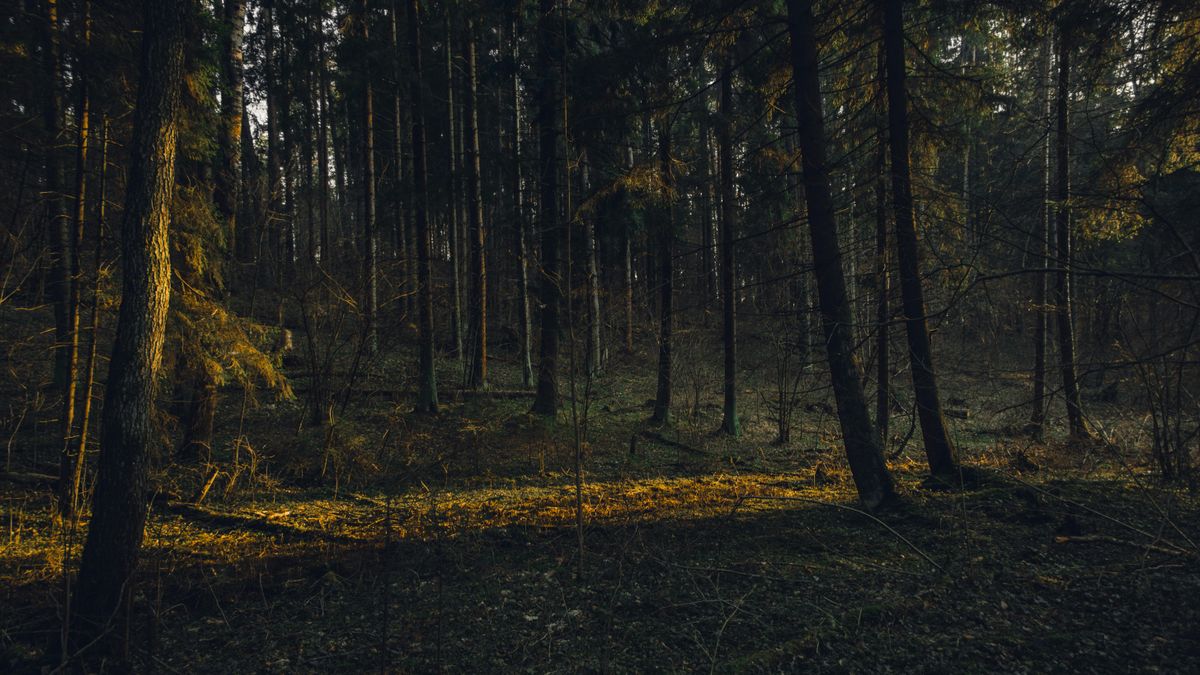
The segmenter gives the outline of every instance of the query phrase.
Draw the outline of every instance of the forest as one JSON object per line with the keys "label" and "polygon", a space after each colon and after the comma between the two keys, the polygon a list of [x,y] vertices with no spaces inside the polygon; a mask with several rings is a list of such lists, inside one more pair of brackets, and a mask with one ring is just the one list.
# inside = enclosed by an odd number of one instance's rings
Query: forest
{"label": "forest", "polygon": [[9,0],[0,7],[0,673],[609,672],[1200,672],[1200,3],[1189,0]]}

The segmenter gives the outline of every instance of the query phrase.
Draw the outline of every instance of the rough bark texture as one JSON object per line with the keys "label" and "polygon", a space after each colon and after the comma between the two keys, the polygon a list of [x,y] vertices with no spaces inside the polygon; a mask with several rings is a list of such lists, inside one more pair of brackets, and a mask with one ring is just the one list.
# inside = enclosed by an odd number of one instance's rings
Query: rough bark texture
{"label": "rough bark texture", "polygon": [[909,138],[902,7],[902,0],[884,0],[884,37],[888,102],[889,136],[897,258],[915,399],[928,461],[932,475],[947,477],[957,472],[955,448],[948,434],[941,407],[926,319],[926,312],[920,272],[919,246],[914,217],[909,154]]}
{"label": "rough bark texture", "polygon": [[537,70],[542,80],[538,95],[537,120],[539,139],[539,216],[541,235],[540,328],[541,338],[537,388],[532,410],[542,415],[555,415],[558,409],[557,368],[560,336],[559,316],[560,310],[559,243],[561,232],[558,199],[558,170],[557,151],[559,130],[558,123],[558,65],[555,59],[560,44],[555,27],[557,0],[540,0],[540,20],[538,28]]}
{"label": "rough bark texture", "polygon": [[733,58],[727,61],[727,72],[722,78],[718,130],[718,146],[719,184],[721,204],[721,244],[720,275],[723,317],[723,344],[724,372],[723,385],[724,409],[721,430],[725,433],[736,437],[740,435],[740,423],[737,410],[736,367],[736,301],[734,285],[735,266],[734,235],[736,209],[733,179],[732,132],[732,72]]}
{"label": "rough bark texture", "polygon": [[847,298],[825,152],[824,125],[819,86],[818,63],[811,0],[788,0],[789,29],[802,165],[819,302],[828,363],[847,455],[861,502],[869,509],[877,508],[894,499],[894,487],[869,415],[859,365],[854,355],[849,303]]}
{"label": "rough bark texture", "polygon": [[[882,110],[886,92],[881,91],[878,129],[875,186],[876,245],[875,250],[876,316],[876,410],[875,421],[882,448],[887,449],[889,436],[891,374],[890,341],[890,272],[888,264],[888,229],[886,176],[888,147],[887,143],[886,110]],[[877,52],[877,74],[881,89],[886,81],[884,44],[880,42]]]}
{"label": "rough bark texture", "polygon": [[170,263],[168,241],[169,210],[175,183],[175,152],[184,61],[184,25],[197,11],[192,0],[146,0],[140,74],[122,227],[122,296],[102,416],[99,469],[91,522],[83,552],[77,590],[77,613],[86,622],[85,634],[106,629],[120,605],[137,562],[148,508],[148,462],[158,438],[155,426],[155,399],[170,291]]}
{"label": "rough bark texture", "polygon": [[413,185],[413,210],[417,248],[417,267],[419,360],[417,410],[423,412],[436,413],[438,409],[438,397],[434,358],[433,311],[430,259],[431,240],[428,222],[428,187],[421,73],[421,41],[419,0],[409,0],[407,13],[410,48],[410,78],[412,119]]}

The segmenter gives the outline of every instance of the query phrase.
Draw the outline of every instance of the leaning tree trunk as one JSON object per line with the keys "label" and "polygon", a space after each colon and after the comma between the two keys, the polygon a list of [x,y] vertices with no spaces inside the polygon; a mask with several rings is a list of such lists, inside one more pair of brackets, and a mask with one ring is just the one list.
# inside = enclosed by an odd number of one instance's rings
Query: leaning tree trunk
{"label": "leaning tree trunk", "polygon": [[193,0],[147,0],[144,5],[145,21],[137,102],[135,107],[126,198],[122,224],[122,296],[102,416],[98,478],[77,587],[77,611],[86,635],[105,629],[120,607],[138,559],[148,508],[148,464],[158,440],[155,403],[171,284],[168,231],[175,178],[175,154],[180,108],[180,85],[184,76],[184,27],[197,10]]}
{"label": "leaning tree trunk", "polygon": [[826,156],[812,0],[788,0],[788,11],[799,140],[818,295],[828,363],[847,455],[861,502],[869,509],[879,508],[895,498],[894,487],[869,415],[859,365],[854,355],[850,310],[844,279]]}
{"label": "leaning tree trunk", "polygon": [[658,209],[658,246],[657,255],[660,301],[658,377],[655,402],[651,422],[663,424],[670,422],[672,385],[673,279],[673,258],[674,230],[673,216],[674,184],[670,161],[670,137],[669,120],[662,120],[659,138],[659,167],[663,202]]}
{"label": "leaning tree trunk", "polygon": [[726,71],[721,80],[721,93],[718,124],[719,180],[721,211],[720,225],[721,229],[720,274],[723,317],[723,328],[722,332],[724,364],[723,393],[724,397],[724,411],[721,429],[724,433],[735,437],[740,435],[740,423],[737,410],[736,365],[736,301],[734,285],[735,264],[734,237],[736,210],[733,180],[732,125],[733,110],[732,103],[732,69],[734,61],[732,56],[727,60]]}
{"label": "leaning tree trunk", "polygon": [[1082,411],[1076,371],[1074,348],[1074,332],[1072,315],[1071,270],[1073,263],[1070,224],[1071,213],[1069,205],[1070,191],[1070,145],[1069,110],[1071,54],[1067,37],[1060,27],[1058,43],[1057,107],[1056,111],[1057,125],[1056,145],[1057,163],[1057,200],[1056,227],[1058,272],[1056,276],[1055,303],[1064,397],[1070,434],[1073,439],[1088,439],[1091,435]]}
{"label": "leaning tree trunk", "polygon": [[558,66],[555,62],[555,56],[560,44],[554,28],[557,0],[540,0],[540,22],[538,28],[538,49],[537,62],[542,81],[538,97],[537,121],[539,137],[539,213],[541,236],[541,281],[540,285],[541,317],[541,340],[537,387],[532,411],[553,417],[558,410],[557,373],[560,330],[559,321],[560,307],[559,242],[561,231],[558,209],[558,173],[557,150],[559,130],[558,125]]}
{"label": "leaning tree trunk", "polygon": [[409,0],[407,13],[410,48],[410,73],[413,165],[412,169],[414,217],[417,243],[417,267],[419,358],[417,411],[433,413],[438,412],[438,397],[434,360],[433,309],[430,264],[431,237],[428,222],[428,185],[421,73],[421,41],[419,0]]}
{"label": "leaning tree trunk", "polygon": [[470,251],[470,334],[471,340],[468,383],[473,388],[486,389],[488,385],[487,336],[486,234],[483,219],[483,211],[478,110],[478,84],[475,29],[474,21],[468,20],[466,28],[466,54],[467,84],[465,94],[465,139],[468,191],[468,209],[470,229],[468,246]]}
{"label": "leaning tree trunk", "polygon": [[897,258],[915,398],[927,457],[933,476],[948,477],[957,473],[956,451],[948,433],[942,412],[926,319],[926,311],[919,266],[919,245],[914,219],[909,150],[909,124],[908,120],[902,6],[902,0],[884,0],[884,32],[890,147]]}

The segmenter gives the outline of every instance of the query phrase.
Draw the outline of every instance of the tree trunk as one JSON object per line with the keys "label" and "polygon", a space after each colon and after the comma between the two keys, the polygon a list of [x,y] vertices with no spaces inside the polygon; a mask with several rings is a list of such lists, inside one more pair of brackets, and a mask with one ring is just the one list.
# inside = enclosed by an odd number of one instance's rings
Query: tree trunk
{"label": "tree trunk", "polygon": [[[329,231],[329,144],[328,129],[330,124],[328,94],[329,96],[328,63],[325,50],[324,8],[318,0],[316,7],[317,17],[318,83],[319,89],[317,102],[318,112],[317,141],[318,147],[317,158],[318,164],[319,196],[320,244],[318,259],[322,265],[328,265],[331,254]],[[399,126],[396,131],[399,135]]]}
{"label": "tree trunk", "polygon": [[[887,450],[889,437],[891,377],[890,340],[890,272],[888,264],[888,231],[886,179],[888,146],[887,141],[886,112],[883,108],[886,91],[880,91],[878,116],[875,186],[875,212],[876,222],[875,245],[876,327],[876,378],[877,382],[875,423],[879,435],[881,448]],[[881,40],[877,50],[877,77],[880,89],[884,89],[886,80],[885,49]]]}
{"label": "tree trunk", "polygon": [[1070,142],[1069,113],[1071,50],[1067,37],[1060,27],[1058,39],[1058,55],[1056,152],[1057,156],[1057,196],[1056,226],[1058,271],[1056,276],[1055,303],[1064,397],[1067,412],[1069,431],[1072,438],[1078,440],[1090,438],[1091,434],[1082,412],[1075,365],[1071,283],[1071,269],[1073,262],[1071,242],[1070,177]]}
{"label": "tree trunk", "polygon": [[672,391],[673,263],[674,224],[673,219],[674,183],[670,161],[670,132],[668,120],[662,120],[659,137],[659,168],[662,185],[662,203],[658,208],[658,247],[657,251],[660,301],[658,376],[655,403],[651,421],[660,424],[669,423]]}
{"label": "tree trunk", "polygon": [[[1035,275],[1034,298],[1033,302],[1035,315],[1034,338],[1033,398],[1029,429],[1032,437],[1040,442],[1044,437],[1046,406],[1046,360],[1048,329],[1048,315],[1046,309],[1048,284],[1047,271]],[[1047,127],[1043,157],[1042,194],[1042,209],[1038,244],[1040,252],[1039,266],[1046,271],[1050,264],[1051,235],[1053,227],[1051,216],[1051,135]],[[1051,83],[1052,79],[1052,35],[1049,29],[1041,47],[1041,56],[1043,64],[1042,81],[1043,110],[1048,126],[1052,115]]]}
{"label": "tree trunk", "polygon": [[512,86],[512,182],[511,186],[513,211],[512,215],[517,257],[518,277],[518,293],[520,360],[523,387],[531,387],[534,383],[531,355],[532,349],[532,323],[529,293],[527,229],[524,203],[521,154],[521,132],[522,120],[520,94],[519,20],[520,16],[519,5],[515,5],[511,24],[510,39],[510,55],[513,63]]}
{"label": "tree trunk", "polygon": [[861,502],[869,509],[879,508],[895,498],[894,487],[869,415],[859,365],[854,355],[850,313],[838,244],[837,226],[825,153],[824,124],[819,85],[818,60],[811,0],[788,0],[789,27],[800,145],[811,241],[828,363],[847,455]]}
{"label": "tree trunk", "polygon": [[486,389],[488,385],[487,342],[487,308],[486,247],[486,234],[483,219],[483,209],[478,110],[478,83],[475,26],[473,21],[468,20],[466,28],[466,55],[467,81],[465,101],[465,117],[466,131],[465,138],[470,229],[469,240],[471,273],[470,282],[471,340],[468,383],[471,388]]}
{"label": "tree trunk", "polygon": [[[90,138],[89,133],[90,104],[87,71],[84,65],[87,53],[77,56],[76,65],[79,81],[78,85],[76,162],[75,177],[75,200],[71,219],[69,244],[65,252],[68,260],[68,268],[66,309],[67,343],[60,346],[60,351],[65,351],[67,380],[62,409],[62,445],[60,460],[58,505],[60,515],[66,520],[74,517],[78,498],[74,491],[74,428],[78,379],[81,273],[80,259],[86,213],[87,165]],[[86,52],[90,45],[91,29],[91,4],[85,0],[82,7],[82,19],[80,33],[82,49]]]}
{"label": "tree trunk", "polygon": [[175,152],[180,110],[180,85],[184,77],[184,26],[198,10],[191,0],[146,1],[140,73],[122,229],[122,296],[102,416],[99,470],[92,512],[76,590],[78,616],[85,620],[84,638],[105,627],[118,610],[137,562],[148,508],[148,463],[157,441],[155,401],[171,284],[168,229],[175,175]]}
{"label": "tree trunk", "polygon": [[408,0],[408,15],[410,46],[410,75],[412,120],[413,184],[413,202],[417,244],[417,268],[419,347],[419,361],[417,411],[435,414],[438,410],[438,397],[434,359],[433,310],[430,259],[431,240],[427,217],[428,205],[428,187],[421,73],[421,41],[419,0]]}
{"label": "tree trunk", "polygon": [[902,9],[902,0],[884,0],[884,33],[889,125],[889,142],[892,167],[893,203],[896,233],[896,248],[915,399],[928,461],[932,475],[947,478],[958,472],[955,448],[948,434],[942,412],[926,319],[925,305],[919,266],[919,245],[914,219],[909,158],[909,137]]}
{"label": "tree trunk", "polygon": [[237,237],[237,216],[240,200],[241,182],[241,138],[243,111],[243,33],[245,17],[245,0],[225,0],[223,13],[221,101],[220,130],[218,136],[220,160],[215,176],[214,202],[224,226],[230,253],[235,252]]}
{"label": "tree trunk", "polygon": [[[376,212],[376,179],[374,149],[374,121],[373,86],[369,58],[364,58],[363,65],[365,85],[363,104],[363,123],[364,145],[363,168],[364,194],[364,226],[363,230],[365,251],[364,264],[365,314],[364,318],[369,353],[375,355],[378,351],[377,312],[378,298]],[[359,0],[358,11],[361,34],[364,44],[369,44],[369,26],[366,0]]]}
{"label": "tree trunk", "polygon": [[[586,288],[588,296],[588,335],[586,366],[589,376],[599,375],[602,365],[601,311],[599,290],[600,282],[597,254],[596,227],[597,213],[584,213],[581,217],[584,224],[584,237],[586,265]],[[584,198],[591,194],[590,169],[589,165],[586,161],[582,163],[582,178]]]}
{"label": "tree trunk", "polygon": [[561,226],[559,221],[557,148],[558,144],[558,65],[554,57],[561,44],[554,27],[558,0],[540,0],[538,39],[537,69],[542,81],[538,97],[537,120],[539,139],[539,201],[538,216],[540,220],[541,240],[540,326],[541,338],[537,388],[532,412],[550,416],[556,415],[558,407],[557,367],[559,347],[559,320],[561,291],[559,273],[559,240],[561,236]]}
{"label": "tree trunk", "polygon": [[740,436],[740,423],[737,409],[736,362],[736,314],[734,233],[736,214],[733,171],[732,132],[733,109],[732,94],[732,71],[734,60],[731,54],[726,63],[726,71],[721,80],[721,92],[718,127],[719,183],[721,206],[720,225],[721,229],[720,274],[723,317],[723,328],[722,332],[724,365],[723,389],[724,407],[721,431],[735,437]]}
{"label": "tree trunk", "polygon": [[461,202],[458,165],[460,140],[458,134],[454,88],[452,33],[449,15],[450,8],[447,6],[444,22],[445,34],[445,61],[447,85],[448,143],[448,186],[449,198],[448,209],[449,223],[447,232],[451,266],[451,286],[453,302],[453,311],[450,318],[451,339],[455,358],[463,365],[462,308],[461,272],[462,264],[462,243],[459,239],[460,223],[459,206]]}
{"label": "tree trunk", "polygon": [[[630,219],[625,217],[622,231],[623,265],[623,277],[624,287],[623,292],[625,321],[624,322],[625,352],[631,355],[634,351],[634,280],[633,235]],[[633,149],[630,145],[627,150],[627,170],[632,171],[634,166]]]}
{"label": "tree trunk", "polygon": [[42,84],[46,95],[42,110],[45,129],[44,162],[44,191],[50,237],[49,280],[49,290],[54,306],[55,326],[54,373],[53,384],[62,410],[66,410],[69,383],[73,378],[68,362],[70,349],[69,302],[71,279],[71,225],[62,200],[63,178],[59,148],[63,132],[63,114],[60,88],[61,72],[58,0],[45,0],[45,16],[41,26],[43,32],[41,46],[45,80]]}

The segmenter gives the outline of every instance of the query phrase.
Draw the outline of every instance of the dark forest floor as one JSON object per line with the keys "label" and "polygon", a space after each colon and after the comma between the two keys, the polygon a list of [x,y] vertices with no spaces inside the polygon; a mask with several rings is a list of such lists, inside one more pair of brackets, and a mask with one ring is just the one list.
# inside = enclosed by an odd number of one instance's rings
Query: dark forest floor
{"label": "dark forest floor", "polygon": [[[1194,493],[1160,487],[1137,448],[1115,442],[1136,437],[1117,406],[1097,413],[1113,443],[1084,447],[1032,443],[1015,432],[1024,414],[1015,407],[1028,386],[1018,377],[958,365],[945,380],[946,396],[969,416],[951,421],[965,460],[985,475],[981,487],[961,493],[923,490],[923,461],[917,439],[903,444],[911,419],[896,412],[891,462],[906,503],[875,520],[857,511],[825,391],[807,392],[789,445],[777,446],[762,392],[772,386],[749,350],[743,439],[713,436],[720,419],[718,378],[684,357],[678,372],[677,419],[656,438],[642,435],[653,385],[649,350],[635,359],[613,361],[589,391],[583,564],[575,525],[571,407],[555,422],[527,416],[525,397],[472,397],[448,404],[436,420],[410,415],[408,402],[379,389],[404,390],[406,353],[380,359],[376,371],[333,431],[297,427],[301,405],[262,398],[243,424],[254,447],[239,453],[234,489],[224,474],[199,507],[187,498],[210,470],[193,466],[163,468],[131,614],[117,621],[134,669],[147,672],[598,671],[1200,671],[1200,502]],[[0,670],[34,670],[61,614],[63,560],[74,566],[82,539],[51,524],[46,493],[0,483]],[[499,390],[511,389],[511,364],[498,360],[495,381]],[[233,438],[240,421],[225,412],[217,440]],[[233,457],[218,452],[219,468],[233,473]],[[237,411],[240,395],[230,391],[224,409]]]}

